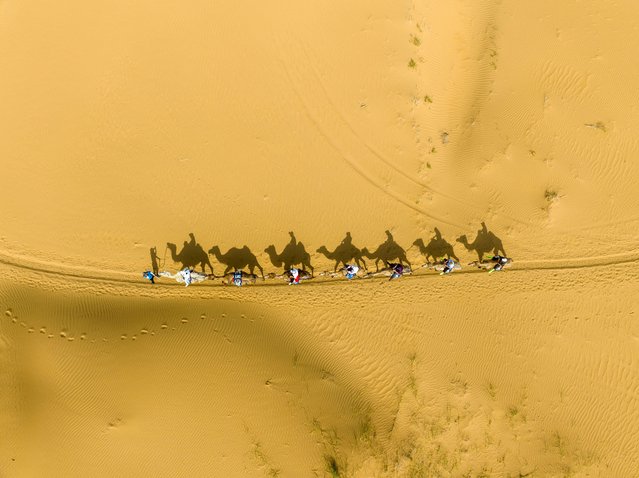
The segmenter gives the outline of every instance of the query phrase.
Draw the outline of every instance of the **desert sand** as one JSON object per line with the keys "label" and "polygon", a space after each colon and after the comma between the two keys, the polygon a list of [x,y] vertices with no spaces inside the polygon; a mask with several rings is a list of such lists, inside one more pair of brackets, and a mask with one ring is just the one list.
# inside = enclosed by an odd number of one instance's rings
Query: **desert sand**
{"label": "desert sand", "polygon": [[[39,2],[9,0],[0,4],[0,154],[4,187],[0,188],[0,476],[7,477],[565,477],[639,477],[639,233],[639,144],[632,126],[638,124],[639,65],[631,59],[639,44],[637,2],[463,1],[297,3]],[[424,269],[395,281],[316,279],[291,288],[275,280],[237,289],[211,281],[187,287],[162,278],[153,286],[140,276],[154,265],[149,250],[155,247],[157,268],[175,271],[187,264],[219,274],[248,258],[265,272],[280,272],[295,252],[306,252],[316,274],[334,269],[344,242],[352,244],[373,271],[390,245],[415,267],[449,253],[465,264],[498,251],[516,259],[511,269],[493,275],[467,267],[445,278]]]}

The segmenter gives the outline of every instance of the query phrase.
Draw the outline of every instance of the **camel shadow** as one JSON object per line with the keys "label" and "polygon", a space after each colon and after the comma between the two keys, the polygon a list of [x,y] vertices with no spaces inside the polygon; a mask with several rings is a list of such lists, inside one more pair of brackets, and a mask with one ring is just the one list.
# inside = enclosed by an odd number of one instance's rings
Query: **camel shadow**
{"label": "camel shadow", "polygon": [[213,268],[207,254],[199,243],[198,244],[193,233],[189,233],[190,241],[184,241],[181,251],[178,254],[176,245],[172,243],[167,243],[167,247],[171,253],[171,257],[174,263],[181,263],[181,268],[186,268],[195,269],[196,265],[200,265],[203,273],[206,273],[205,267],[208,266],[213,274]]}
{"label": "camel shadow", "polygon": [[362,251],[352,244],[352,238],[350,232],[346,232],[346,236],[336,248],[332,251],[329,251],[325,245],[317,249],[317,252],[323,254],[327,259],[335,261],[334,271],[336,271],[341,263],[344,267],[349,263],[354,262],[361,268],[366,268],[366,264],[362,256]]}
{"label": "camel shadow", "polygon": [[492,232],[488,230],[485,222],[481,222],[482,228],[478,230],[475,238],[472,243],[469,243],[465,234],[457,238],[457,242],[463,244],[466,249],[470,251],[475,251],[478,255],[479,261],[482,261],[484,254],[489,253],[493,255],[500,255],[507,256],[501,240]]}
{"label": "camel shadow", "polygon": [[420,253],[424,256],[427,261],[431,260],[436,261],[442,258],[451,258],[459,262],[459,258],[455,254],[453,246],[441,236],[441,233],[438,228],[434,228],[435,235],[430,240],[428,244],[425,244],[421,238],[415,240],[413,243],[419,249]]}
{"label": "camel shadow", "polygon": [[271,263],[276,267],[283,267],[285,271],[295,266],[301,265],[305,269],[310,269],[312,275],[314,270],[314,269],[310,261],[310,255],[306,250],[302,242],[298,242],[293,232],[288,232],[291,238],[289,242],[284,248],[281,253],[278,254],[274,245],[270,245],[264,250],[269,256]]}
{"label": "camel shadow", "polygon": [[239,271],[247,267],[249,268],[250,274],[254,274],[255,267],[259,270],[262,277],[264,277],[263,268],[259,263],[256,256],[251,251],[245,244],[242,248],[231,247],[226,253],[222,254],[220,250],[219,246],[213,246],[208,252],[208,254],[214,256],[218,262],[227,266],[223,274],[224,276],[232,270]]}
{"label": "camel shadow", "polygon": [[410,267],[412,267],[406,256],[406,253],[404,249],[396,243],[390,231],[386,230],[385,232],[387,237],[386,241],[379,245],[375,251],[371,252],[366,248],[361,249],[361,255],[375,261],[376,270],[379,271],[379,264],[381,261],[384,265],[396,260],[402,264],[406,264]]}

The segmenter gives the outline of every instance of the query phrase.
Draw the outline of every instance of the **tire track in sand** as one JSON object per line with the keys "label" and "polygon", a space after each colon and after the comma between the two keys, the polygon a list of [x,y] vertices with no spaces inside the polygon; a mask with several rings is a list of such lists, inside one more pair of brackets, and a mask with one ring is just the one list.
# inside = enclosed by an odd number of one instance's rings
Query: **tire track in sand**
{"label": "tire track in sand", "polygon": [[[419,206],[417,200],[410,200],[383,183],[380,179],[363,167],[348,153],[347,148],[340,144],[340,140],[330,134],[314,112],[297,85],[301,82],[296,80],[293,73],[284,59],[279,58],[292,89],[302,106],[307,117],[321,136],[336,152],[341,159],[372,186],[398,202],[418,213],[445,224],[457,227],[462,227],[462,225],[436,215]],[[362,155],[382,163],[385,167],[398,174],[403,178],[411,183],[411,187],[420,187],[423,191],[429,191],[435,194],[443,195],[410,176],[382,156],[360,138],[335,106],[328,95],[325,88],[317,76],[317,72],[312,70],[311,74],[299,73],[298,76],[315,77],[316,82],[304,82],[308,86],[314,84],[318,85],[314,91],[320,92],[320,96],[326,98],[326,104],[330,106],[324,113],[330,112],[337,113],[331,115],[333,124],[343,124],[348,135],[356,139],[349,143],[357,145],[364,143],[359,148]],[[307,53],[303,50],[303,54],[307,59],[307,63],[311,64]],[[295,42],[287,42],[288,45]]]}

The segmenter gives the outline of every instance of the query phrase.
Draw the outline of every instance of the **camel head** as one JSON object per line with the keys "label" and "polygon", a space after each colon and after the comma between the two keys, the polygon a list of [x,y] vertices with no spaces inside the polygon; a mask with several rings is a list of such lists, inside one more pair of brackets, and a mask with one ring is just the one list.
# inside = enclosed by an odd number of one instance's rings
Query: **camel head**
{"label": "camel head", "polygon": [[458,242],[462,244],[468,249],[468,242],[467,237],[466,235],[462,235],[456,239],[456,242]]}
{"label": "camel head", "polygon": [[423,239],[419,238],[412,243],[412,245],[419,247],[417,248],[422,248],[424,247],[424,243]]}
{"label": "camel head", "polygon": [[218,246],[213,246],[208,252],[209,255],[213,255],[215,256],[219,254],[220,254],[220,250]]}
{"label": "camel head", "polygon": [[321,246],[315,251],[319,253],[325,254],[329,252],[327,248],[325,246]]}
{"label": "camel head", "polygon": [[180,258],[182,254],[177,254],[176,249],[176,245],[172,243],[167,243],[167,247],[170,251],[171,253],[171,257],[174,262],[179,262],[179,258]]}
{"label": "camel head", "polygon": [[263,251],[266,252],[269,256],[269,258],[272,264],[276,267],[280,267],[283,263],[277,253],[274,245],[270,245]]}

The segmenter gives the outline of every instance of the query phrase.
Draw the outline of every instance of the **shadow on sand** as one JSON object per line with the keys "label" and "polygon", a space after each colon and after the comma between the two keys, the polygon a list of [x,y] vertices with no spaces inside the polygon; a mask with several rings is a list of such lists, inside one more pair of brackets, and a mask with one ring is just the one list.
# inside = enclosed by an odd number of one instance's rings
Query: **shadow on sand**
{"label": "shadow on sand", "polygon": [[442,258],[451,258],[459,262],[459,260],[454,251],[453,245],[446,241],[441,235],[441,233],[438,228],[434,228],[435,235],[430,240],[428,244],[425,244],[421,238],[417,239],[412,244],[417,247],[426,260],[434,262]]}
{"label": "shadow on sand", "polygon": [[362,251],[352,244],[352,238],[350,232],[346,232],[346,236],[336,248],[332,251],[329,251],[325,245],[317,249],[317,252],[323,254],[327,259],[335,261],[334,271],[336,271],[341,263],[344,268],[349,263],[355,262],[360,268],[366,269],[366,264],[362,256]]}
{"label": "shadow on sand", "polygon": [[159,257],[157,254],[157,247],[151,247],[150,250],[151,266],[151,270],[156,277],[159,273]]}
{"label": "shadow on sand", "polygon": [[500,255],[507,256],[501,240],[492,232],[488,230],[485,222],[481,222],[482,228],[478,230],[475,238],[472,243],[469,243],[465,234],[457,238],[457,242],[463,244],[466,249],[470,251],[475,251],[478,255],[479,261],[482,261],[484,254],[489,253],[493,255]]}
{"label": "shadow on sand", "polygon": [[290,238],[291,238],[289,242],[284,248],[281,253],[278,254],[274,245],[270,245],[264,250],[269,256],[271,263],[278,268],[283,267],[284,270],[287,270],[294,266],[300,266],[304,269],[310,270],[312,275],[314,270],[310,260],[310,255],[306,250],[302,242],[298,242],[293,232],[289,232]]}
{"label": "shadow on sand", "polygon": [[227,266],[222,275],[225,275],[231,271],[239,271],[247,267],[249,268],[250,274],[254,274],[255,267],[259,270],[261,276],[264,277],[264,272],[255,255],[251,251],[248,246],[245,245],[241,248],[231,247],[226,253],[222,254],[218,246],[213,246],[208,252],[208,254],[214,256],[218,262]]}
{"label": "shadow on sand", "polygon": [[386,241],[379,245],[374,252],[369,252],[367,248],[364,248],[360,251],[362,256],[375,261],[376,270],[379,271],[379,264],[381,261],[384,266],[388,263],[398,261],[402,264],[406,264],[410,267],[412,267],[406,256],[406,253],[404,249],[396,243],[390,231],[386,230],[385,232],[387,237]]}
{"label": "shadow on sand", "polygon": [[178,254],[176,245],[172,243],[167,243],[167,247],[170,251],[173,262],[177,263],[181,263],[181,269],[188,267],[188,268],[195,269],[197,265],[201,266],[202,272],[206,274],[205,266],[209,266],[212,275],[213,269],[207,254],[200,244],[197,242],[193,233],[189,233],[190,241],[183,241],[183,247]]}

